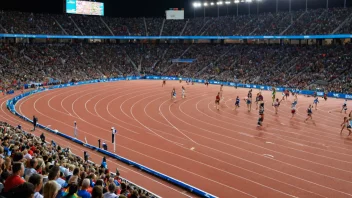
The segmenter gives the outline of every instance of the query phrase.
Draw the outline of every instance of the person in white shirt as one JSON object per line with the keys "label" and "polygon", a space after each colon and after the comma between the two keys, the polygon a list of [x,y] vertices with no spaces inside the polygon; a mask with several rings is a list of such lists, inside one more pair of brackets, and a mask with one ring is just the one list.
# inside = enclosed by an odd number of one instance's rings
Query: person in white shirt
{"label": "person in white shirt", "polygon": [[104,193],[103,197],[106,198],[118,198],[118,197],[115,193],[116,187],[114,183],[110,183],[108,187],[108,192]]}
{"label": "person in white shirt", "polygon": [[32,157],[28,152],[28,150],[24,150],[24,158],[28,160],[31,160],[32,158]]}
{"label": "person in white shirt", "polygon": [[37,174],[32,174],[29,178],[28,182],[33,184],[35,189],[33,190],[35,191],[34,198],[43,198],[43,197],[39,192],[41,189],[43,185],[43,177],[41,175]]}

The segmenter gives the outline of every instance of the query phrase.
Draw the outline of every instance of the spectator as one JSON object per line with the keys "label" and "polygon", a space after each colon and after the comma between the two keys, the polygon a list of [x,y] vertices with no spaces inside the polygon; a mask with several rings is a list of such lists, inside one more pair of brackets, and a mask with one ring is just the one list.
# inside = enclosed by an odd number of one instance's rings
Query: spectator
{"label": "spectator", "polygon": [[14,162],[12,166],[12,168],[13,174],[6,179],[4,187],[4,192],[6,193],[10,191],[12,189],[26,182],[25,181],[21,176],[24,174],[24,165],[20,162]]}
{"label": "spectator", "polygon": [[52,181],[48,181],[44,186],[43,193],[43,197],[46,198],[56,198],[56,197],[59,193],[60,189],[57,184],[56,182],[51,180]]}
{"label": "spectator", "polygon": [[28,182],[34,185],[34,189],[35,193],[34,194],[34,198],[43,198],[43,197],[40,193],[41,190],[43,185],[43,177],[41,175],[37,174],[32,174],[29,178]]}
{"label": "spectator", "polygon": [[115,194],[116,188],[116,187],[114,183],[110,183],[108,187],[108,192],[104,193],[104,198],[117,198],[119,197]]}
{"label": "spectator", "polygon": [[89,188],[90,184],[90,180],[88,179],[84,179],[82,183],[81,190],[78,191],[77,195],[82,198],[91,198],[91,194],[86,190]]}
{"label": "spectator", "polygon": [[38,172],[35,170],[35,166],[36,168],[38,163],[36,159],[31,159],[29,162],[29,167],[25,169],[24,176],[24,177],[27,181],[32,174],[36,174]]}
{"label": "spectator", "polygon": [[92,198],[103,198],[103,191],[101,186],[95,186],[93,189],[92,194]]}
{"label": "spectator", "polygon": [[79,196],[76,194],[78,190],[78,185],[75,183],[74,183],[70,184],[70,186],[68,192],[64,193],[63,197],[66,198],[77,198],[82,196]]}
{"label": "spectator", "polygon": [[8,198],[20,198],[18,197],[25,198],[33,198],[33,197],[35,193],[34,189],[34,185],[30,183],[26,182],[18,186],[11,190],[11,195],[7,195]]}
{"label": "spectator", "polygon": [[57,186],[58,189],[61,189],[61,185],[56,181],[59,177],[60,175],[59,171],[59,167],[57,166],[53,166],[49,171],[48,179],[49,181],[53,181]]}
{"label": "spectator", "polygon": [[64,174],[62,174],[64,173],[60,171],[59,175],[60,173],[60,177],[55,181],[60,184],[62,188],[65,188],[67,185],[66,181],[63,179]]}

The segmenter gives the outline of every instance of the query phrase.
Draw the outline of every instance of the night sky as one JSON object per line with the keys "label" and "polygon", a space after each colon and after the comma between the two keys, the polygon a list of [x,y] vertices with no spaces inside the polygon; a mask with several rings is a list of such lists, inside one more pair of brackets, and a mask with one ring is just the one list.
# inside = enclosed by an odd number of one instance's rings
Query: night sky
{"label": "night sky", "polygon": [[[153,0],[149,1],[145,0],[96,0],[105,3],[105,15],[115,17],[165,17],[165,10],[172,8],[185,8],[185,17],[193,17],[194,11],[192,4],[196,0]],[[65,0],[6,0],[8,1],[3,0],[0,6],[0,10],[15,10],[27,12],[63,13]],[[259,5],[259,12],[275,12],[275,0],[263,0]],[[231,1],[232,4],[228,6],[224,5],[220,7],[220,15],[236,15],[236,5]],[[308,8],[322,8],[326,7],[326,0],[308,0]],[[292,0],[292,10],[305,9],[305,0]],[[289,0],[279,0],[279,11],[288,11],[289,7]],[[344,0],[329,0],[329,7],[343,7]],[[217,16],[217,6],[206,8],[206,16]],[[248,14],[248,3],[241,3],[239,6],[239,14]],[[204,12],[203,8],[197,8],[195,11],[196,16],[203,17]],[[251,13],[257,13],[257,3],[253,2],[251,8]],[[347,7],[352,7],[352,0],[347,0]],[[200,0],[196,2],[207,2],[204,0]],[[208,4],[212,0],[207,0]],[[216,3],[216,0],[212,1]]]}

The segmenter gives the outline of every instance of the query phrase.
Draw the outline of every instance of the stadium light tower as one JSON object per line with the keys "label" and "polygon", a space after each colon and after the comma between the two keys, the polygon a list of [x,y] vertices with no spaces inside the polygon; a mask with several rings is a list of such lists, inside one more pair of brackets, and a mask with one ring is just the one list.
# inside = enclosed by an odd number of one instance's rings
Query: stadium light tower
{"label": "stadium light tower", "polygon": [[289,0],[289,13],[291,13],[291,0]]}
{"label": "stadium light tower", "polygon": [[278,13],[278,0],[276,0],[276,13]]}
{"label": "stadium light tower", "polygon": [[229,13],[228,12],[228,8],[231,3],[230,1],[227,1],[225,2],[227,10],[227,16]]}
{"label": "stadium light tower", "polygon": [[205,9],[208,5],[208,3],[206,2],[204,3],[203,4],[203,10],[204,20],[205,22]]}
{"label": "stadium light tower", "polygon": [[199,2],[195,2],[193,3],[194,13],[194,19],[195,17],[195,9],[201,7],[201,3]]}
{"label": "stadium light tower", "polygon": [[246,1],[248,4],[248,10],[250,16],[250,5],[252,1],[253,0],[246,0]]}
{"label": "stadium light tower", "polygon": [[308,0],[306,0],[306,13],[308,10]]}
{"label": "stadium light tower", "polygon": [[257,0],[257,16],[259,13],[259,4],[261,1],[262,0]]}
{"label": "stadium light tower", "polygon": [[218,19],[219,17],[219,7],[224,4],[223,3],[222,1],[218,1],[217,3],[218,15]]}
{"label": "stadium light tower", "polygon": [[239,0],[235,0],[234,3],[236,4],[237,10],[237,17],[238,15],[238,6],[240,2]]}

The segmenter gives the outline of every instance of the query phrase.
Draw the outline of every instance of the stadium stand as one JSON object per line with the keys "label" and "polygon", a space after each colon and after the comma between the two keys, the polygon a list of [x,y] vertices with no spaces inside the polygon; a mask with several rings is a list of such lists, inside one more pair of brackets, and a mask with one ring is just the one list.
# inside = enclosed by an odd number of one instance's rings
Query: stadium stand
{"label": "stadium stand", "polygon": [[117,171],[117,174],[112,174],[104,164],[99,165],[88,162],[77,156],[72,153],[69,148],[64,148],[58,145],[53,140],[49,143],[45,142],[45,138],[40,138],[23,131],[18,127],[14,127],[4,122],[0,122],[0,137],[2,143],[0,147],[0,163],[1,167],[0,188],[1,196],[9,198],[21,197],[28,198],[33,196],[37,198],[42,197],[55,197],[53,195],[58,194],[56,197],[61,197],[69,194],[75,197],[89,197],[96,186],[100,186],[104,194],[114,194],[123,197],[155,197],[144,190],[137,187],[121,177]]}
{"label": "stadium stand", "polygon": [[[329,82],[329,86],[324,88],[328,91],[351,93],[351,75],[349,71],[352,55],[351,44],[341,45],[315,46],[275,45],[243,45],[199,44],[195,45],[187,44],[121,44],[117,45],[109,44],[53,44],[49,45],[39,44],[2,44],[0,48],[1,55],[0,60],[1,65],[0,70],[2,87],[15,89],[24,83],[37,82],[51,83],[56,82],[66,82],[115,77],[126,75],[150,74],[163,75],[181,75],[185,77],[194,77],[211,80],[233,81],[235,77],[241,82],[276,86],[281,85],[303,89],[307,88],[319,80]],[[196,59],[194,63],[172,63],[171,58]]]}
{"label": "stadium stand", "polygon": [[331,34],[350,33],[351,27],[352,8],[331,8],[329,9],[320,9],[305,11],[299,11],[272,13],[262,13],[258,15],[223,16],[212,18],[208,17],[204,18],[196,18],[181,20],[165,20],[162,18],[117,18],[74,15],[56,15],[38,14],[18,12],[1,12],[0,26],[1,32],[8,33],[39,34],[83,35],[110,35],[152,36],[169,35],[173,36],[216,35],[220,36],[241,35],[295,35],[318,34]]}

